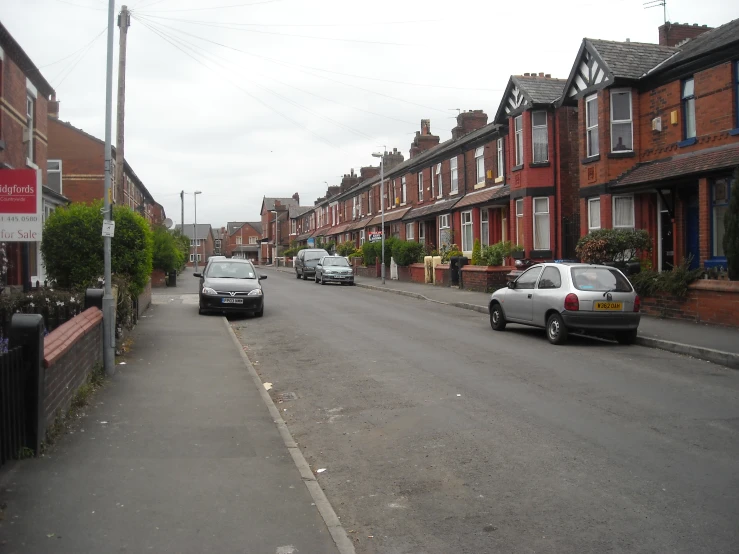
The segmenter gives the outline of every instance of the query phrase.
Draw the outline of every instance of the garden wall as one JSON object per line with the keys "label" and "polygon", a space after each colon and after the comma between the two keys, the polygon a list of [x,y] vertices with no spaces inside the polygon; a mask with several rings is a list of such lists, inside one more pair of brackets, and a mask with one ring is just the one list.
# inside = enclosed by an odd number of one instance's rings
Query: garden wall
{"label": "garden wall", "polygon": [[641,312],[647,315],[729,326],[739,328],[739,282],[733,281],[705,280],[698,280],[691,284],[686,298],[663,294],[659,294],[653,297],[642,298]]}
{"label": "garden wall", "polygon": [[461,268],[461,277],[460,288],[467,290],[483,292],[491,292],[506,287],[507,277],[509,273],[515,269],[515,267],[495,266],[478,266],[468,265]]}

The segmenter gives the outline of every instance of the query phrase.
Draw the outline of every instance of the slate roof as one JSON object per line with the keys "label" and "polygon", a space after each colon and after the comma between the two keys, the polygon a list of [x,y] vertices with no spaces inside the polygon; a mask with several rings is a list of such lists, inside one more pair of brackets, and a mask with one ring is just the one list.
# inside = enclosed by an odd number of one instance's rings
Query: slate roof
{"label": "slate roof", "polygon": [[[195,224],[184,224],[184,231],[182,224],[177,224],[176,229],[181,231],[187,237],[192,240],[196,238],[195,235]],[[197,224],[197,239],[205,239],[210,234],[211,230],[211,224]]]}
{"label": "slate roof", "polygon": [[654,162],[640,164],[617,179],[616,183],[612,184],[611,188],[615,189],[631,185],[654,183],[680,177],[702,174],[706,172],[733,168],[739,165],[739,144],[734,144],[725,146],[675,156]]}
{"label": "slate roof", "polygon": [[289,218],[293,219],[301,216],[315,208],[311,206],[289,206]]}
{"label": "slate roof", "polygon": [[682,63],[709,53],[726,47],[733,43],[739,43],[739,18],[730,22],[708,31],[690,40],[686,43],[678,48],[679,52],[672,57],[657,69],[662,71]]}
{"label": "slate roof", "polygon": [[[384,224],[402,219],[411,208],[405,208],[400,210],[396,210],[392,212],[384,214]],[[382,214],[377,214],[368,224],[367,222],[366,226],[375,225],[382,225]]]}
{"label": "slate roof", "polygon": [[657,66],[678,52],[678,48],[649,43],[607,41],[595,39],[584,39],[590,43],[616,78],[631,79],[638,79]]}
{"label": "slate roof", "polygon": [[458,197],[440,201],[434,203],[416,207],[412,209],[405,215],[404,220],[410,220],[432,215],[450,210],[461,199]]}
{"label": "slate roof", "polygon": [[510,197],[510,186],[508,185],[488,188],[473,192],[466,195],[455,205],[455,209],[481,204],[488,202],[492,202],[496,200],[506,199]]}
{"label": "slate roof", "polygon": [[259,235],[262,235],[263,231],[262,222],[260,221],[256,221],[258,222],[247,222],[247,224],[251,226]]}
{"label": "slate roof", "polygon": [[244,225],[244,222],[227,222],[227,232],[229,236],[233,235],[236,231]]}
{"label": "slate roof", "polygon": [[275,201],[279,201],[282,207],[289,206],[298,206],[298,202],[292,197],[286,198],[272,198],[264,197],[263,202],[263,210],[275,210]]}
{"label": "slate roof", "polygon": [[375,216],[370,216],[354,222],[350,224],[347,230],[356,230],[363,229],[368,226],[370,222]]}
{"label": "slate roof", "polygon": [[533,76],[526,76],[516,75],[511,77],[514,82],[528,94],[534,104],[550,104],[555,102],[562,96],[566,80],[561,79]]}

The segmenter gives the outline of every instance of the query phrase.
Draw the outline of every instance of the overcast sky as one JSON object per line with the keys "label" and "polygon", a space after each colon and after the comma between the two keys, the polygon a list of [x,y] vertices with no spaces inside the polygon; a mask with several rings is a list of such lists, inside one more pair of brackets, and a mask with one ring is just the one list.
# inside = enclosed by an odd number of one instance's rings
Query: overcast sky
{"label": "overcast sky", "polygon": [[[483,109],[492,120],[510,75],[541,71],[566,79],[583,37],[657,43],[657,28],[663,21],[662,8],[643,9],[644,0],[529,0],[525,3],[484,0],[311,0],[129,0],[133,16],[128,41],[125,156],[170,219],[181,223],[179,192],[185,189],[185,222],[193,222],[193,191],[198,190],[198,222],[221,226],[228,221],[258,220],[263,196],[289,197],[298,191],[302,205],[311,205],[352,168],[373,164],[372,151],[396,147],[406,156],[421,119],[430,118],[432,132],[448,140],[458,110]],[[58,93],[61,119],[104,139],[107,0],[0,0],[0,18]],[[668,20],[717,26],[739,17],[739,3],[722,0],[668,0]],[[118,31],[116,27],[115,54],[117,61]]]}

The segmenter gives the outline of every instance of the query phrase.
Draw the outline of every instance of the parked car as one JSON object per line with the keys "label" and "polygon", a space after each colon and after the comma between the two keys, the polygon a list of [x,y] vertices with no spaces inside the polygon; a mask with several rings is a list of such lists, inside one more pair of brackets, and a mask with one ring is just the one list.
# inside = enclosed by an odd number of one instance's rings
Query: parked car
{"label": "parked car", "polygon": [[315,276],[315,267],[322,257],[330,255],[325,249],[303,249],[299,251],[294,259],[294,266],[296,274],[296,278],[303,278],[304,281],[310,276]]}
{"label": "parked car", "polygon": [[260,281],[268,277],[259,275],[250,261],[241,259],[223,259],[209,263],[204,273],[194,273],[195,277],[203,279],[199,294],[199,315],[210,311],[252,313],[257,317],[263,316],[264,310],[264,293]]}
{"label": "parked car", "polygon": [[346,257],[338,256],[324,256],[319,261],[315,268],[315,283],[325,284],[331,282],[336,282],[342,284],[347,283],[354,286],[354,275],[353,270]]}
{"label": "parked car", "polygon": [[545,263],[532,266],[505,287],[493,293],[489,303],[490,324],[495,331],[503,331],[509,322],[545,328],[548,340],[554,345],[566,342],[569,331],[613,335],[620,343],[629,344],[635,341],[640,320],[640,299],[624,274],[614,267],[576,263]]}
{"label": "parked car", "polygon": [[[203,270],[202,274],[204,274],[207,270],[211,263],[218,260],[226,260],[227,258],[226,256],[218,255],[214,256],[209,257]],[[203,279],[201,276],[200,281],[200,285],[202,289],[203,282]]]}

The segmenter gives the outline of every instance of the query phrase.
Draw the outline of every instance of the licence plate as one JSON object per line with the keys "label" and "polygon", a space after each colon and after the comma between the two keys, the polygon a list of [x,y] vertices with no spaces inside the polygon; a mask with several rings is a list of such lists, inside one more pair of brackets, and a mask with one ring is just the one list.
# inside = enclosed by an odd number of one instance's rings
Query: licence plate
{"label": "licence plate", "polygon": [[243,304],[243,299],[241,298],[223,298],[221,303],[228,304]]}
{"label": "licence plate", "polygon": [[600,311],[623,311],[623,302],[595,302],[595,310]]}

